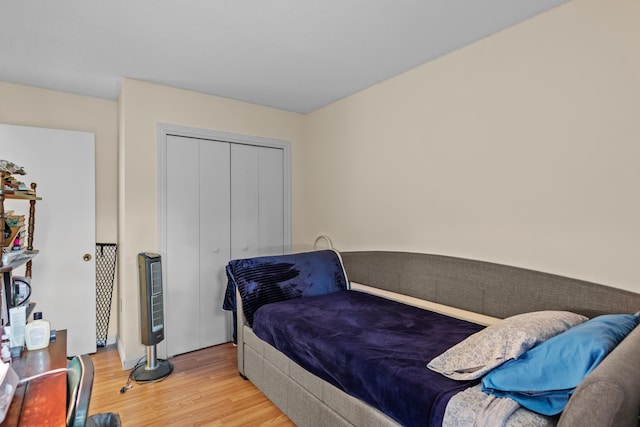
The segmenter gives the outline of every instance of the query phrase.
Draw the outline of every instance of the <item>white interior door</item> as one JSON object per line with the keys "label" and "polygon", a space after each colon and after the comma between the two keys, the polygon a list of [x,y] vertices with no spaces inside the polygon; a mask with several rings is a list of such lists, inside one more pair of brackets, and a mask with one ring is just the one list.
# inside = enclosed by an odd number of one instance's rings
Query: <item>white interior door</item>
{"label": "white interior door", "polygon": [[[67,352],[69,356],[96,352],[95,239],[95,178],[94,133],[5,125],[0,125],[0,157],[24,167],[27,173],[19,179],[26,183],[37,182],[37,194],[44,199],[36,204],[34,247],[40,251],[33,262],[32,301],[36,302],[35,310],[43,312],[43,317],[51,322],[51,329],[67,329]],[[10,200],[5,203],[5,208],[28,214],[28,202]],[[91,260],[86,261],[82,258],[86,254],[91,255]]]}

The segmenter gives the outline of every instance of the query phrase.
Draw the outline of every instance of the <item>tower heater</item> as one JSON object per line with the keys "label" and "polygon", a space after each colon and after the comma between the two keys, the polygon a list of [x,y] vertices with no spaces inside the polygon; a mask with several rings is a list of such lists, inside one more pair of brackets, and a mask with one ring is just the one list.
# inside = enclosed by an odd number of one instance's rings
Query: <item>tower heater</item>
{"label": "tower heater", "polygon": [[156,345],[164,339],[164,316],[161,256],[157,253],[138,253],[138,260],[140,295],[140,319],[142,344],[146,346],[147,350],[146,364],[136,367],[132,373],[132,377],[135,381],[140,382],[159,380],[171,374],[173,367],[170,362],[157,359]]}

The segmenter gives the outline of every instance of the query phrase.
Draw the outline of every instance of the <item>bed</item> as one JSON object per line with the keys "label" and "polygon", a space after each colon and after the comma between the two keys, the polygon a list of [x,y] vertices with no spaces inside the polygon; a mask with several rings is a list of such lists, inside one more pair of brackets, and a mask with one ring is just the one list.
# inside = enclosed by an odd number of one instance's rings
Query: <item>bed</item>
{"label": "bed", "polygon": [[[328,269],[314,265],[304,267],[304,280],[282,270],[287,287],[276,287],[250,264],[253,260],[234,260],[228,267],[230,290],[237,292],[232,305],[237,317],[238,368],[241,375],[250,380],[299,426],[352,425],[363,426],[426,425],[498,425],[496,420],[501,419],[508,425],[611,426],[637,426],[640,403],[640,328],[635,329],[634,315],[640,307],[640,295],[611,287],[529,270],[479,261],[426,254],[375,252],[342,252]],[[616,315],[614,324],[629,322],[624,334],[616,332],[618,339],[593,365],[591,355],[586,363],[592,366],[568,392],[545,399],[554,402],[564,400],[560,414],[541,414],[527,409],[529,402],[510,388],[508,396],[500,395],[500,371],[517,372],[523,366],[508,366],[545,347],[566,349],[566,345],[546,346],[554,341],[589,327],[600,327],[611,315]],[[445,332],[417,352],[419,359],[410,366],[387,367],[389,358],[367,355],[354,350],[344,350],[334,336],[328,321],[313,320],[313,312],[330,313],[326,307],[335,306],[349,314],[344,320],[330,314],[340,324],[350,323],[355,307],[373,305],[383,324],[398,333],[398,325],[423,323],[430,329],[436,320],[454,324],[455,332]],[[465,369],[446,372],[453,357],[447,355],[477,347],[477,337],[518,319],[539,314],[553,313],[565,327],[541,340],[529,342],[515,357],[471,374]],[[270,290],[263,297],[268,303],[254,307],[251,298],[257,294],[242,293],[236,279],[243,274],[250,279],[246,283],[264,282]],[[346,341],[358,341],[358,346],[367,348],[366,337],[372,334],[372,319],[353,325]],[[439,388],[426,405],[412,399],[427,392],[419,387],[436,382],[446,384],[444,389]],[[409,334],[406,341],[393,342],[392,348],[401,349],[427,340]],[[398,371],[410,385],[390,385],[385,378]],[[333,366],[322,372],[321,353],[328,359],[341,360],[343,368]],[[320,323],[324,329],[305,338],[297,333],[310,331],[312,326],[300,322]],[[265,326],[270,316],[286,328],[281,331]],[[371,392],[368,377],[383,390],[381,396]],[[491,400],[474,409],[472,399],[487,399]],[[384,310],[397,314],[398,320],[381,316]],[[352,366],[365,366],[358,378]],[[498,412],[485,412],[488,406],[497,407]],[[342,307],[343,301],[352,299],[354,304]],[[313,257],[321,253],[337,255],[332,251],[317,251]],[[425,334],[412,326],[411,333]],[[291,352],[303,348],[302,356]],[[372,338],[373,343],[390,339]],[[326,336],[324,345],[318,336]],[[337,376],[340,370],[348,377]],[[383,360],[377,365],[370,361]]]}

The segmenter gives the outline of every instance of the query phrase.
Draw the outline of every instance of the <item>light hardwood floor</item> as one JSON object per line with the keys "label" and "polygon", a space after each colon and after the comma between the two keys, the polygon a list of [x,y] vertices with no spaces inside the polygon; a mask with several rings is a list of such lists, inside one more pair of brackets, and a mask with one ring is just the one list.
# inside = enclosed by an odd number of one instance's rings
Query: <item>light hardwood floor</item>
{"label": "light hardwood floor", "polygon": [[228,343],[174,357],[169,360],[174,367],[173,373],[160,382],[138,384],[131,381],[132,387],[124,393],[119,392],[127,381],[130,371],[123,371],[116,348],[110,346],[100,350],[91,356],[95,366],[95,375],[89,415],[108,412],[119,413],[123,427],[154,426],[295,426],[292,422],[251,383],[241,378],[237,372],[236,348]]}

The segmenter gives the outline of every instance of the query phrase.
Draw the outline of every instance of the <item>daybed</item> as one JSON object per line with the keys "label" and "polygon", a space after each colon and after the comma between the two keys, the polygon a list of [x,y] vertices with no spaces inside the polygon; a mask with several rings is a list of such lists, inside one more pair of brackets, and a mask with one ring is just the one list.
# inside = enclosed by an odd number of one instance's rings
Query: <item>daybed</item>
{"label": "daybed", "polygon": [[[427,254],[367,251],[340,253],[348,280],[352,283],[367,285],[367,292],[379,292],[392,299],[408,297],[406,303],[428,301],[463,310],[461,317],[478,323],[491,324],[491,318],[501,319],[524,313],[553,310],[560,310],[580,314],[590,318],[613,313],[634,314],[640,309],[640,294],[588,282],[520,268],[479,261]],[[251,328],[243,310],[242,299],[238,293],[236,305],[237,319],[238,368],[241,375],[250,380],[298,426],[397,426],[398,422],[370,405],[347,394],[328,382],[309,372],[257,336]],[[637,426],[640,403],[640,328],[635,328],[579,383],[559,417],[554,419],[558,426]],[[438,305],[429,309],[437,312],[441,309]]]}

